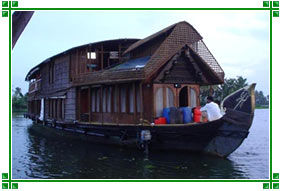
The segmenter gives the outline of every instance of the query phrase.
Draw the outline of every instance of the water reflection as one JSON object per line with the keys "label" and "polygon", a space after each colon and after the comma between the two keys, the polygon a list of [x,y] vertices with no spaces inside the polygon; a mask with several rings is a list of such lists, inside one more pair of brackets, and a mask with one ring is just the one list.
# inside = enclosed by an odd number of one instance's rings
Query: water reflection
{"label": "water reflection", "polygon": [[[247,148],[248,152],[241,152],[234,153],[227,159],[203,155],[185,153],[187,152],[155,151],[151,152],[148,159],[145,158],[143,153],[140,151],[111,146],[99,145],[89,142],[87,142],[50,133],[20,116],[13,116],[13,178],[34,178],[93,179],[190,179],[242,179],[255,177],[264,178],[269,175],[265,172],[268,167],[266,164],[261,165],[260,154]],[[248,159],[257,157],[252,164]]]}

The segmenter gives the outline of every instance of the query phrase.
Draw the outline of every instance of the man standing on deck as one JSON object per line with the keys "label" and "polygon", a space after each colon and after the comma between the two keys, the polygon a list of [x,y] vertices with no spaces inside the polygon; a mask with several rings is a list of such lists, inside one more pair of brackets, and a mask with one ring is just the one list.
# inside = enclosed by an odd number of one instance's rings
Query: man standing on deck
{"label": "man standing on deck", "polygon": [[204,117],[208,119],[208,121],[211,121],[219,119],[223,116],[222,115],[219,108],[218,104],[217,104],[213,101],[213,97],[212,96],[208,96],[207,99],[207,104],[199,110],[202,112],[202,117],[204,120]]}

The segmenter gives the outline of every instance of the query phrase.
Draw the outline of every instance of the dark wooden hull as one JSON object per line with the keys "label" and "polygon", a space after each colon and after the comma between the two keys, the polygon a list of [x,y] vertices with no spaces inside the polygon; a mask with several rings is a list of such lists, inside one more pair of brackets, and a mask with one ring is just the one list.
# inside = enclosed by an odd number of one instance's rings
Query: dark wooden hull
{"label": "dark wooden hull", "polygon": [[[253,105],[243,105],[246,109],[240,106],[239,97],[240,94],[244,96],[243,90],[236,91],[239,95],[234,94],[222,102],[222,107],[227,109],[225,115],[220,119],[215,121],[204,123],[157,125],[148,125],[144,124],[130,125],[104,124],[84,123],[69,123],[49,121],[40,121],[39,119],[27,114],[26,117],[28,117],[39,123],[43,124],[42,127],[50,129],[55,129],[57,133],[64,132],[68,132],[71,134],[83,134],[84,138],[95,142],[133,147],[143,149],[143,143],[140,138],[142,130],[149,130],[151,134],[151,140],[147,141],[147,144],[150,150],[158,149],[165,150],[178,150],[199,152],[206,153],[223,157],[227,156],[237,149],[248,135],[252,122],[254,114],[254,110],[248,108],[254,108]],[[253,104],[254,94],[253,96],[254,85],[250,85],[248,89],[244,88],[249,92],[249,96],[243,101],[246,103]],[[235,101],[239,104],[238,108],[234,103]],[[228,106],[228,102],[233,105]],[[231,100],[234,96],[235,99]]]}

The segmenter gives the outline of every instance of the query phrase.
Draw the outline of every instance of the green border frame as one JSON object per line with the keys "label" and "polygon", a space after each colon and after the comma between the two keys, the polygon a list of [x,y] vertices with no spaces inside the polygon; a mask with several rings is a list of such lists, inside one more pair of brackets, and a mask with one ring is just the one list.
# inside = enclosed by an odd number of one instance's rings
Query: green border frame
{"label": "green border frame", "polygon": [[[2,17],[9,17],[9,173],[2,173],[2,189],[18,189],[18,183],[21,182],[259,182],[263,183],[263,189],[279,189],[279,173],[273,173],[272,168],[272,38],[272,27],[273,17],[279,17],[279,1],[263,1],[263,8],[18,8],[18,1],[2,1]],[[182,179],[178,180],[172,179],[109,179],[66,179],[35,179],[31,180],[21,179],[12,179],[12,163],[11,158],[12,160],[11,145],[12,147],[11,138],[11,133],[12,129],[11,122],[12,117],[11,112],[11,94],[12,90],[11,77],[11,64],[12,45],[11,41],[12,37],[12,28],[11,30],[12,19],[11,15],[12,11],[37,11],[40,10],[51,10],[62,11],[81,10],[79,11],[88,10],[160,10],[158,11],[165,10],[227,10],[252,11],[250,10],[269,11],[270,27],[270,134],[270,145],[269,152],[270,154],[269,179],[245,179],[247,180],[239,179],[203,179],[199,180],[195,179]]]}

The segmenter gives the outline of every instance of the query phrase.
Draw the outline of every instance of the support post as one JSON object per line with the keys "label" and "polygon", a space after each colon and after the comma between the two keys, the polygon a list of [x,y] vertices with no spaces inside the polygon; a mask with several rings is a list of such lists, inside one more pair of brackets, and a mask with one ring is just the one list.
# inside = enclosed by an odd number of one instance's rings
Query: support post
{"label": "support post", "polygon": [[143,119],[144,121],[143,116],[143,95],[142,86],[142,82],[140,82],[139,86],[140,100],[140,117],[142,125],[143,123]]}
{"label": "support post", "polygon": [[103,90],[104,90],[103,86],[101,86],[100,97],[100,109],[102,116],[102,125],[104,123],[103,114]]}
{"label": "support post", "polygon": [[89,85],[88,90],[88,106],[89,120],[88,118],[89,122],[91,122],[92,111],[91,108],[92,104],[91,99],[91,88]]}
{"label": "support post", "polygon": [[136,116],[137,112],[136,97],[136,85],[134,81],[133,86],[133,99],[134,113],[134,119],[136,125],[137,123],[137,114]]}
{"label": "support post", "polygon": [[119,97],[120,93],[119,90],[119,86],[117,83],[115,87],[116,87],[116,97],[117,95],[116,102],[117,100],[116,108],[117,106],[116,111],[116,122],[119,126],[120,112],[120,95]]}
{"label": "support post", "polygon": [[77,118],[79,122],[81,119],[81,115],[80,106],[81,102],[80,104],[81,96],[80,88],[77,88],[77,98],[78,96],[77,101],[77,108],[76,106],[77,110],[77,116],[78,114]]}

